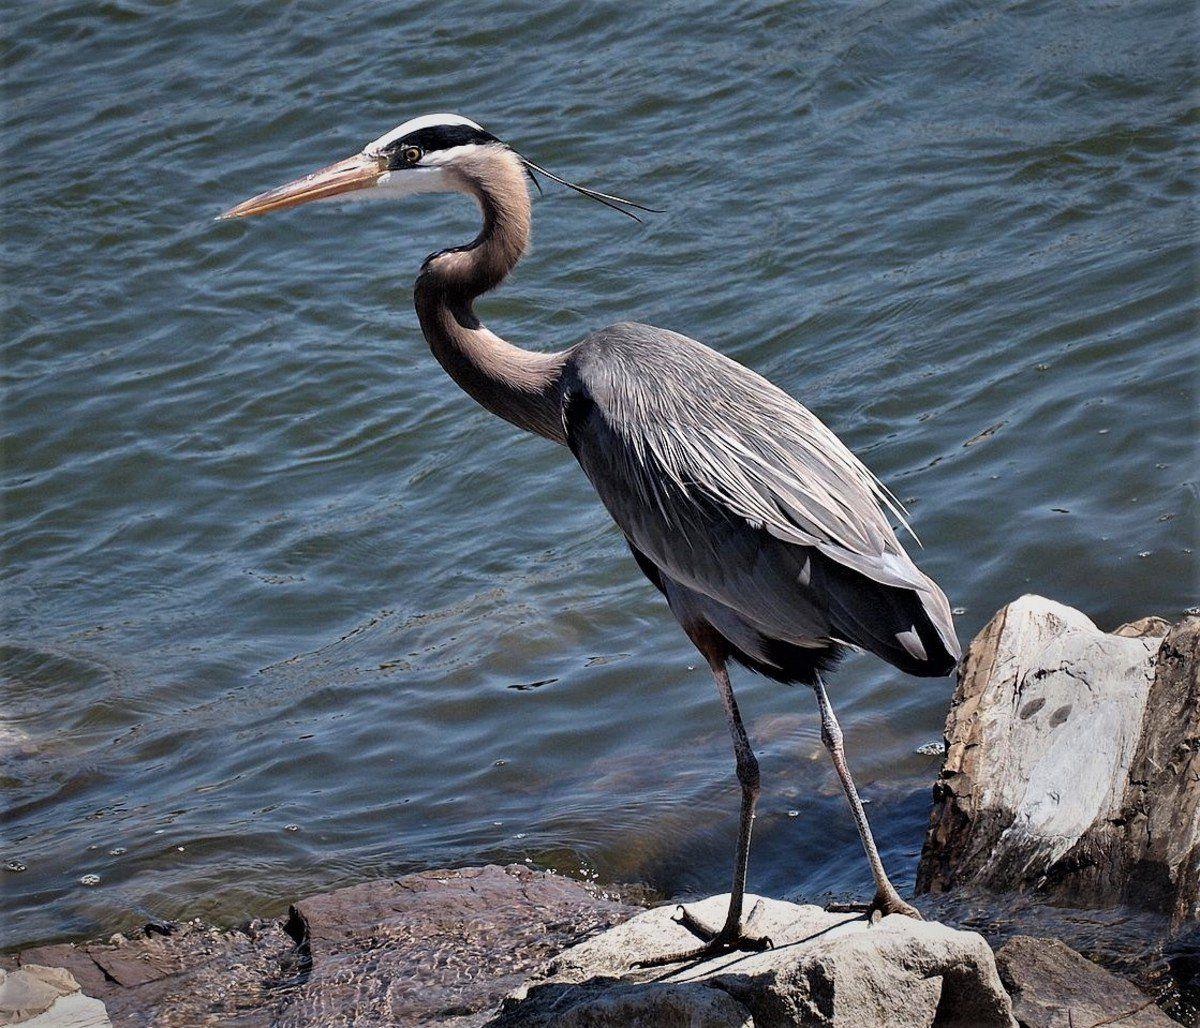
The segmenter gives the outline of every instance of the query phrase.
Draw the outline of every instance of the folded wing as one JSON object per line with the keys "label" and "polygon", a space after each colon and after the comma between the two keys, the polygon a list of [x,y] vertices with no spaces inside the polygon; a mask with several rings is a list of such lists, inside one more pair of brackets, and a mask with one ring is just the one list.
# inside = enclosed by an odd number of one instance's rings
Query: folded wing
{"label": "folded wing", "polygon": [[811,412],[762,377],[685,336],[627,322],[595,333],[577,346],[564,379],[564,420],[570,446],[607,508],[636,550],[675,583],[725,608],[769,640],[803,647],[842,642],[865,648],[914,674],[946,674],[960,654],[948,604],[941,590],[915,566],[899,542],[888,515],[903,523],[903,512],[878,481]]}

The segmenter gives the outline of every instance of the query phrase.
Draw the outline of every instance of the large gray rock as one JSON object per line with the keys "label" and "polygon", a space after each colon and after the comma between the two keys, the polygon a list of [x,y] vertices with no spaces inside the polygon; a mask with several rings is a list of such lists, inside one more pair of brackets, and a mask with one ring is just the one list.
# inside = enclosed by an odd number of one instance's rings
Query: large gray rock
{"label": "large gray rock", "polygon": [[[543,1026],[692,1025],[739,1028],[801,1025],[828,1028],[1014,1028],[1011,1005],[997,975],[993,954],[981,935],[894,915],[872,926],[858,916],[830,913],[820,908],[764,899],[755,927],[773,939],[776,948],[760,953],[739,953],[667,968],[635,968],[636,962],[672,954],[696,945],[696,940],[672,918],[674,906],[655,908],[560,954],[545,970],[514,993],[495,1023],[496,1028],[539,1028]],[[690,908],[705,921],[719,922],[729,898],[720,895]]]}
{"label": "large gray rock", "polygon": [[996,954],[1000,978],[1013,999],[1014,1012],[1022,1028],[1078,1028],[1108,1022],[1123,1028],[1178,1028],[1177,1023],[1161,1011],[1153,1001],[1130,983],[1093,963],[1058,940],[1016,936],[1008,941]]}
{"label": "large gray rock", "polygon": [[1106,634],[1080,612],[1041,597],[1025,596],[1002,609],[971,644],[946,723],[947,759],[934,791],[935,807],[918,874],[917,892],[940,892],[967,881],[996,890],[1032,888],[1062,902],[1088,905],[1130,901],[1171,914],[1178,921],[1197,913],[1200,866],[1200,618],[1187,618],[1160,639],[1165,623],[1155,618]]}

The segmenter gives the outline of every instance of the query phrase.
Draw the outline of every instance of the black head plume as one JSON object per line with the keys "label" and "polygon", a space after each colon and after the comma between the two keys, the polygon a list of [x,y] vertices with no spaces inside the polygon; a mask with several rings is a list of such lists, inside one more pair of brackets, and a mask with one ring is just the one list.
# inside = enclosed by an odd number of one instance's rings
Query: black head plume
{"label": "black head plume", "polygon": [[625,215],[640,223],[642,219],[626,207],[650,213],[665,213],[663,211],[611,194],[592,189],[569,181],[547,170],[517,152],[517,155],[524,164],[527,172],[541,193],[541,188],[534,173],[538,173],[581,194]]}

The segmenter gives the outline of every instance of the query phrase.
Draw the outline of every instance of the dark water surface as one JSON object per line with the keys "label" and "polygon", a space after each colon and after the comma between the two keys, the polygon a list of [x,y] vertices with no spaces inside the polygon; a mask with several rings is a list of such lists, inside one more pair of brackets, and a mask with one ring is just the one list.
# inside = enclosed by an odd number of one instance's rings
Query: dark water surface
{"label": "dark water surface", "polygon": [[[1106,628],[1152,611],[1173,617],[1196,600],[1196,487],[1193,14],[1187,2],[592,4],[149,3],[87,1],[6,4],[3,193],[4,324],[3,857],[28,869],[0,874],[2,945],[121,926],[148,914],[238,920],[308,891],[431,865],[515,859],[678,893],[726,887],[737,800],[726,728],[708,677],[566,453],[497,421],[459,394],[427,352],[411,308],[410,283],[427,252],[471,238],[476,214],[451,198],[292,213],[244,224],[211,221],[229,203],[349,153],[408,116],[451,109],[475,118],[552,168],[669,208],[642,228],[558,189],[535,201],[535,248],[513,281],[479,311],[512,340],[549,348],[630,316],[694,335],[763,372],[811,406],[907,501],[926,547],[918,560],[950,594],[965,642],[1002,602],[1035,590],[1082,608]],[[752,888],[799,899],[867,891],[869,875],[819,739],[812,696],[743,675],[738,690],[763,762],[765,790],[750,878]],[[892,869],[910,888],[939,759],[914,751],[940,734],[952,682],[908,679],[873,659],[854,657],[832,683],[851,754]]]}

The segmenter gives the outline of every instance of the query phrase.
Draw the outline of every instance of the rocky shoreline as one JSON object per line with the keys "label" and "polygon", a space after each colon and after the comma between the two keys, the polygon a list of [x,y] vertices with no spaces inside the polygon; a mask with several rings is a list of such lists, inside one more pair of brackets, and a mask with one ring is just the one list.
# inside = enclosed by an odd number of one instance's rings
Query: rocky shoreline
{"label": "rocky shoreline", "polygon": [[[764,899],[762,909],[775,949],[665,968],[637,968],[637,962],[686,947],[694,940],[672,920],[673,904],[647,908],[644,898],[519,865],[434,871],[357,885],[297,901],[286,918],[223,932],[205,925],[150,923],[137,938],[33,947],[2,959],[0,1022],[46,1028],[52,1025],[437,1025],[524,1028],[546,1025],[645,1025],[1020,1026],[1024,1028],[1137,1028],[1200,1023],[1200,618],[1191,615],[1175,626],[1150,618],[1105,634],[1078,612],[1039,597],[1023,597],[1001,610],[971,645],[946,722],[947,752],[917,878],[931,922],[891,916],[872,926],[856,915]],[[1143,955],[1118,975],[1080,954],[1078,919],[1062,912],[1071,906],[1111,910],[1111,924],[1145,937]]]}

